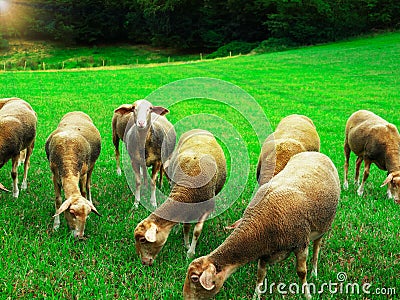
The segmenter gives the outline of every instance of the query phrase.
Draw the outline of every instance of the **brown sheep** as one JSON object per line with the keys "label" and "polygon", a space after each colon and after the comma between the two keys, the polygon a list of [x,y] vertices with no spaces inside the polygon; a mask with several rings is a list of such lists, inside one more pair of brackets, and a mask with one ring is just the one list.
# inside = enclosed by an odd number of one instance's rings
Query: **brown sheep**
{"label": "brown sheep", "polygon": [[117,176],[122,174],[120,166],[120,157],[119,144],[120,140],[124,141],[126,127],[129,121],[133,114],[134,113],[130,111],[133,105],[129,104],[124,104],[115,109],[114,114],[112,120],[112,140],[114,145],[115,151],[116,162],[117,172]]}
{"label": "brown sheep", "polygon": [[[136,249],[144,265],[151,265],[165,243],[172,228],[179,223],[184,223],[184,239],[185,245],[188,249],[188,257],[194,256],[196,244],[201,233],[204,222],[215,207],[215,197],[222,189],[226,179],[226,163],[223,150],[211,133],[207,131],[196,129],[182,135],[178,143],[177,148],[168,162],[167,172],[172,182],[171,191],[167,200],[149,216],[138,224],[134,232]],[[194,228],[192,242],[189,243],[190,222],[197,221]]]}
{"label": "brown sheep", "polygon": [[[18,98],[6,98],[4,99],[0,99],[0,168],[10,159],[12,159],[12,169],[11,174],[13,181],[13,196],[17,199],[19,195],[18,182],[18,174],[17,169],[21,152],[26,151],[26,155],[24,161],[24,173],[21,188],[26,190],[27,186],[27,176],[30,163],[30,159],[34,146],[36,136],[37,116],[35,112],[27,102]],[[0,183],[0,189],[8,191],[4,186]]]}
{"label": "brown sheep", "polygon": [[371,163],[375,163],[381,170],[387,171],[387,177],[380,187],[388,185],[388,197],[393,199],[400,204],[400,135],[395,125],[389,123],[385,120],[371,112],[366,110],[359,110],[351,115],[346,124],[344,150],[345,155],[344,178],[344,189],[348,189],[348,171],[350,154],[352,150],[357,156],[355,178],[355,182],[359,184],[359,173],[361,164],[364,159],[364,172],[362,181],[357,191],[359,196],[363,195],[365,182],[369,176]]}
{"label": "brown sheep", "polygon": [[[87,217],[91,211],[99,215],[97,210],[92,203],[91,190],[91,178],[94,166],[96,161],[99,156],[101,148],[101,138],[99,132],[88,115],[82,112],[69,112],[61,120],[56,130],[51,133],[46,142],[45,149],[52,173],[52,178],[56,195],[55,204],[56,211],[53,228],[58,230],[60,223],[59,215],[64,212],[65,217],[70,228],[75,238],[83,238]],[[64,191],[66,200],[62,203],[61,191],[61,187]]]}
{"label": "brown sheep", "polygon": [[328,157],[318,152],[302,152],[292,157],[282,171],[271,179],[269,183],[262,185],[245,211],[241,223],[222,244],[208,255],[196,259],[189,265],[183,291],[185,299],[210,299],[218,293],[226,279],[238,268],[254,260],[258,260],[257,282],[255,296],[260,297],[261,289],[266,273],[266,265],[275,263],[286,259],[293,251],[297,261],[297,273],[303,286],[307,298],[311,298],[306,280],[307,270],[306,264],[309,242],[314,240],[313,263],[313,275],[317,275],[317,263],[322,237],[330,228],[335,216],[340,193],[340,184],[336,168]]}
{"label": "brown sheep", "polygon": [[308,151],[320,151],[320,139],[315,127],[311,119],[302,115],[293,114],[286,117],[281,120],[273,134],[270,135],[263,144],[257,166],[257,180],[261,186],[282,170],[292,156],[298,153]]}

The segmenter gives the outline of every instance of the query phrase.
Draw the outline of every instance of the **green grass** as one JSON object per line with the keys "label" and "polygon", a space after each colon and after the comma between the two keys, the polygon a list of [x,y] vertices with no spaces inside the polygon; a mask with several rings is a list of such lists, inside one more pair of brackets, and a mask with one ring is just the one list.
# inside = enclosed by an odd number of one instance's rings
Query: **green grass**
{"label": "green grass", "polygon": [[191,54],[179,53],[171,49],[158,49],[145,46],[131,46],[122,44],[117,46],[89,47],[72,47],[66,48],[53,44],[45,42],[33,42],[17,40],[11,40],[9,50],[0,50],[0,59],[1,69],[12,70],[53,70],[100,67],[107,66],[137,65],[186,61],[191,61],[200,59],[199,54]]}
{"label": "green grass", "polygon": [[[228,81],[247,91],[261,105],[273,128],[284,116],[294,113],[308,115],[314,122],[321,138],[321,151],[330,157],[338,169],[342,182],[344,160],[343,147],[345,122],[351,113],[359,109],[368,109],[400,127],[400,33],[392,33],[369,38],[284,52],[181,65],[168,65],[117,70],[40,72],[0,72],[0,97],[17,96],[29,101],[38,114],[38,132],[36,145],[32,159],[27,191],[22,191],[19,199],[15,200],[10,194],[0,193],[0,299],[60,298],[64,299],[180,299],[188,261],[186,257],[181,230],[170,235],[169,239],[152,267],[143,267],[135,252],[133,231],[137,223],[150,214],[142,205],[132,216],[133,196],[124,177],[116,177],[111,135],[111,120],[113,109],[120,105],[145,97],[161,86],[182,79],[194,77],[209,77]],[[386,198],[386,190],[379,187],[386,174],[373,165],[363,197],[357,197],[355,185],[342,193],[333,227],[324,241],[319,262],[319,277],[308,281],[318,285],[336,281],[337,272],[345,272],[350,283],[371,283],[373,292],[377,288],[396,288],[397,296],[325,294],[315,295],[313,299],[397,299],[400,292],[398,277],[400,270],[400,236],[399,205]],[[102,217],[91,215],[87,222],[86,234],[91,237],[82,242],[75,242],[68,231],[63,217],[59,231],[53,232],[52,221],[54,195],[50,172],[44,151],[45,140],[65,113],[73,110],[83,110],[91,116],[102,135],[102,152],[94,170],[92,193]],[[246,105],[243,117],[230,108],[211,101],[189,100],[171,107],[169,118],[174,123],[193,113],[212,112],[231,123],[243,137],[250,158],[249,183],[241,197],[224,213],[206,223],[195,256],[205,255],[218,246],[230,234],[223,228],[239,218],[250,199],[255,183],[255,168],[259,151],[256,135],[246,120],[257,108]],[[255,286],[256,262],[241,268],[227,280],[217,299],[251,299]],[[293,255],[284,262],[268,267],[267,277],[269,282],[286,283],[298,282]],[[10,162],[0,171],[0,182],[11,188],[10,167]],[[230,157],[231,167],[241,161],[243,157]],[[266,299],[282,299],[276,291],[273,295],[266,295]],[[352,154],[350,176],[354,176],[354,158]],[[284,299],[303,299],[297,295],[288,295]]]}

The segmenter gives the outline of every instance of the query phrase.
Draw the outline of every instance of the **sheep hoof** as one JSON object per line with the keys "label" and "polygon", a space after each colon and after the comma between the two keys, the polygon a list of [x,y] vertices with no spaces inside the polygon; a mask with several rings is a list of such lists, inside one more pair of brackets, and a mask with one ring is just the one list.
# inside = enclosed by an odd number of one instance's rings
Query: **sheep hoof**
{"label": "sheep hoof", "polygon": [[255,292],[253,296],[252,300],[260,300],[261,298],[261,294],[257,292]]}
{"label": "sheep hoof", "polygon": [[139,205],[139,202],[135,202],[134,204],[134,208],[137,209],[138,209]]}
{"label": "sheep hoof", "polygon": [[346,190],[348,189],[348,183],[346,180],[343,185],[343,189]]}
{"label": "sheep hoof", "polygon": [[60,223],[54,223],[53,228],[54,231],[57,231],[59,229],[60,225]]}
{"label": "sheep hoof", "polygon": [[17,189],[13,190],[13,196],[14,198],[18,198],[19,196],[19,191],[20,190]]}
{"label": "sheep hoof", "polygon": [[313,269],[311,273],[311,276],[315,276],[313,277],[317,278],[317,270],[315,270]]}
{"label": "sheep hoof", "polygon": [[363,194],[363,189],[359,188],[357,191],[358,196],[362,196]]}
{"label": "sheep hoof", "polygon": [[118,176],[121,176],[122,174],[122,172],[120,168],[118,168],[117,171],[116,171]]}
{"label": "sheep hoof", "polygon": [[195,252],[189,249],[187,252],[187,258],[192,259],[194,258],[195,254]]}
{"label": "sheep hoof", "polygon": [[25,181],[23,181],[21,185],[21,189],[26,190],[28,185],[27,186],[27,182]]}

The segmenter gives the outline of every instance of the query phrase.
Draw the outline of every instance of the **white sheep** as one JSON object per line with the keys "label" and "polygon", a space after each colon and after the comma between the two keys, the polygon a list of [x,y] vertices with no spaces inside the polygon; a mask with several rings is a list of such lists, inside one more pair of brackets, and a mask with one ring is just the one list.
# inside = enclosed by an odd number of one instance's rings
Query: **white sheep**
{"label": "white sheep", "polygon": [[328,157],[318,152],[302,152],[292,157],[284,169],[267,183],[261,186],[245,211],[241,223],[222,244],[208,255],[196,259],[189,265],[183,291],[185,299],[209,299],[218,293],[226,279],[238,268],[254,260],[258,260],[257,282],[255,296],[259,298],[262,290],[263,283],[266,273],[266,265],[271,264],[284,260],[293,252],[296,257],[296,270],[303,286],[307,298],[311,298],[306,280],[307,270],[306,264],[309,243],[313,240],[313,274],[317,276],[317,261],[323,235],[329,230],[334,219],[340,194],[340,184],[336,168]]}
{"label": "white sheep", "polygon": [[[64,212],[65,217],[70,228],[75,238],[83,238],[87,218],[91,210],[98,215],[100,215],[92,202],[91,191],[91,177],[95,163],[100,153],[101,147],[101,138],[99,132],[88,115],[82,112],[70,112],[63,116],[56,130],[51,133],[46,142],[45,147],[47,157],[49,161],[52,174],[52,178],[56,195],[55,204],[56,212],[54,216],[54,230],[58,229],[60,224],[59,215]],[[61,191],[61,187],[64,191],[66,200],[62,203]]]}
{"label": "white sheep", "polygon": [[[223,150],[211,133],[207,131],[196,129],[187,132],[181,136],[176,149],[168,163],[167,171],[171,179],[172,184],[171,191],[167,200],[144,220],[139,223],[134,232],[136,249],[144,265],[151,265],[165,243],[172,228],[179,223],[184,223],[184,244],[188,248],[187,257],[193,257],[195,253],[195,248],[205,220],[215,207],[215,197],[222,189],[226,179],[226,163]],[[194,228],[192,242],[189,244],[189,236],[190,224],[193,220],[197,222]]]}
{"label": "white sheep", "polygon": [[[126,126],[123,140],[127,144],[127,149],[131,159],[132,168],[135,175],[135,200],[134,204],[137,209],[140,201],[141,175],[144,177],[144,184],[147,185],[147,167],[152,166],[151,187],[151,195],[150,202],[155,207],[157,206],[156,199],[156,177],[159,172],[162,177],[163,160],[167,160],[175,147],[176,139],[176,134],[172,124],[163,116],[170,111],[164,107],[152,105],[148,100],[139,100],[130,105],[123,105],[115,110],[115,114],[119,114],[118,119],[122,118],[126,121],[125,116],[130,115],[131,117]],[[118,128],[118,136],[122,135],[123,120]]]}
{"label": "white sheep", "polygon": [[362,181],[357,191],[359,196],[363,195],[365,182],[369,176],[371,163],[375,163],[379,169],[386,171],[388,174],[381,187],[388,185],[388,197],[393,199],[400,204],[400,135],[396,126],[367,110],[359,110],[351,115],[346,124],[344,150],[345,155],[344,178],[344,189],[348,189],[348,171],[350,154],[352,150],[357,156],[355,178],[355,182],[359,185],[359,172],[362,161],[364,161],[364,172]]}
{"label": "white sheep", "polygon": [[[21,188],[26,190],[27,186],[27,176],[30,163],[30,159],[34,146],[36,134],[37,118],[36,112],[32,108],[27,102],[18,98],[7,98],[3,99],[0,99],[0,168],[10,159],[12,159],[12,167],[11,176],[13,180],[13,190],[12,194],[17,199],[19,195],[18,182],[18,174],[17,169],[21,152],[27,151],[24,161],[24,173]],[[0,189],[8,191],[4,186],[0,183]]]}

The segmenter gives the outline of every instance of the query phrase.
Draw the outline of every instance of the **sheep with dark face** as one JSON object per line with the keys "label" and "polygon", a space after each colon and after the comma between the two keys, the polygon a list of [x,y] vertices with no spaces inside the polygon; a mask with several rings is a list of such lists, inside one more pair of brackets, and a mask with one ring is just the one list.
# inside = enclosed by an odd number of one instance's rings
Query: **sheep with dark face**
{"label": "sheep with dark face", "polygon": [[131,116],[128,122],[125,126],[124,140],[127,146],[128,153],[129,153],[134,174],[136,187],[134,206],[138,207],[140,200],[141,178],[143,174],[144,184],[147,185],[147,167],[152,166],[151,187],[151,197],[150,202],[155,207],[157,206],[156,199],[156,177],[158,172],[162,177],[163,160],[167,160],[173,151],[176,143],[176,133],[171,123],[163,116],[169,112],[165,107],[152,105],[148,100],[139,100],[131,105],[123,105],[115,110],[115,114],[118,114],[118,119],[124,118],[118,123],[116,118],[115,125],[118,132],[118,136],[122,136],[122,128],[128,116]]}
{"label": "sheep with dark face", "polygon": [[133,112],[131,112],[132,106],[131,104],[124,104],[115,109],[114,114],[112,120],[112,141],[113,141],[116,160],[117,175],[122,175],[120,164],[120,155],[119,146],[120,140],[124,141],[125,133],[127,125],[129,121],[133,114]]}
{"label": "sheep with dark face", "polygon": [[[90,212],[100,215],[92,202],[91,191],[91,177],[95,163],[100,154],[101,146],[101,138],[99,132],[88,115],[82,112],[69,112],[61,120],[56,130],[51,133],[46,142],[45,146],[46,154],[50,164],[55,192],[56,197],[55,202],[56,213],[54,216],[54,230],[58,229],[60,224],[59,215],[64,212],[65,217],[70,228],[76,238],[83,238],[87,218]],[[62,203],[61,188],[64,190],[66,200]]]}
{"label": "sheep with dark face", "polygon": [[[7,98],[3,99],[0,99],[0,169],[8,160],[12,159],[12,170],[11,174],[13,181],[13,195],[16,199],[19,195],[18,182],[18,174],[17,169],[21,152],[26,151],[24,162],[24,173],[21,188],[26,190],[27,186],[27,177],[30,161],[30,157],[33,150],[36,136],[37,116],[35,112],[27,102],[18,98]],[[4,186],[0,183],[0,189],[8,191]]]}
{"label": "sheep with dark face", "polygon": [[[195,253],[195,248],[203,227],[204,222],[215,207],[215,197],[222,189],[226,179],[226,163],[223,150],[214,137],[210,132],[198,129],[189,131],[181,136],[176,149],[167,163],[168,165],[167,171],[172,183],[171,191],[167,200],[144,220],[139,223],[134,231],[136,249],[144,265],[152,265],[157,255],[164,245],[172,228],[179,223],[184,223],[184,244],[188,248],[187,257],[193,257]],[[190,224],[193,220],[197,222],[194,228],[192,242],[189,244],[189,236]]]}
{"label": "sheep with dark face", "polygon": [[351,150],[357,155],[355,178],[355,182],[359,184],[359,172],[362,161],[364,161],[364,172],[362,181],[357,191],[358,195],[363,195],[365,182],[369,176],[371,163],[375,163],[381,170],[387,171],[387,177],[380,187],[388,185],[388,197],[393,199],[400,204],[400,135],[396,126],[367,110],[359,110],[351,115],[346,123],[344,148],[345,158],[344,174],[345,178],[344,183],[344,189],[348,189],[348,169]]}
{"label": "sheep with dark face", "polygon": [[259,298],[266,273],[266,265],[275,263],[285,259],[293,252],[297,261],[297,273],[304,288],[306,297],[310,298],[306,277],[307,273],[306,263],[309,243],[313,240],[313,274],[317,275],[317,261],[323,235],[329,230],[334,219],[340,194],[340,183],[336,168],[328,157],[318,152],[302,152],[292,157],[283,170],[274,177],[266,184],[262,185],[245,211],[241,223],[222,244],[208,255],[196,259],[189,265],[183,291],[185,299],[210,299],[218,293],[226,279],[238,268],[254,260],[258,260],[257,282],[255,296]]}

